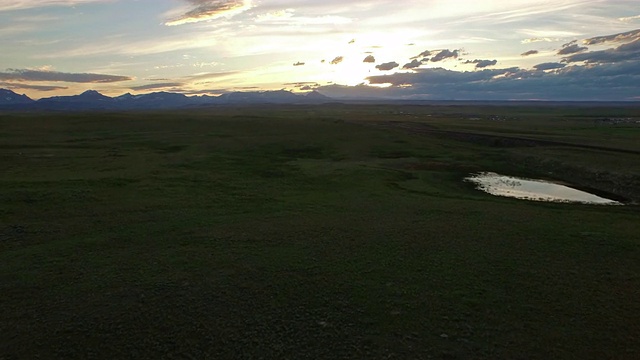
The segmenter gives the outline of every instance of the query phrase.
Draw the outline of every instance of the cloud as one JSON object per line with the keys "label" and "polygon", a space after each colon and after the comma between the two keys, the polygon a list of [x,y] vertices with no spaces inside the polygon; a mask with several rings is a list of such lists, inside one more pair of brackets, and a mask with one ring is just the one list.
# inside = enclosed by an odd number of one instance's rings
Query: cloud
{"label": "cloud", "polygon": [[79,46],[73,46],[67,49],[59,49],[56,46],[52,52],[39,54],[40,59],[57,58],[77,58],[94,56],[99,55],[107,56],[120,55],[133,55],[137,56],[163,53],[189,49],[210,48],[217,44],[217,40],[209,34],[202,33],[186,37],[182,34],[175,34],[171,36],[145,38],[138,40],[123,37],[90,42]]}
{"label": "cloud", "polygon": [[634,20],[640,19],[640,15],[635,15],[637,16],[623,17],[622,17],[617,20],[624,22],[630,22]]}
{"label": "cloud", "polygon": [[181,83],[172,82],[170,83],[157,83],[138,86],[130,87],[131,90],[138,91],[167,88],[171,88],[183,86],[185,84]]}
{"label": "cloud", "polygon": [[543,42],[553,42],[561,40],[557,38],[541,37],[536,37],[534,38],[530,38],[522,40],[521,43],[526,44],[530,43]]}
{"label": "cloud", "polygon": [[388,63],[384,63],[377,65],[376,64],[376,69],[380,70],[381,71],[388,71],[393,69],[399,66],[400,65],[396,62],[386,62]]}
{"label": "cloud", "polygon": [[364,58],[363,63],[375,63],[375,61],[376,61],[374,56],[373,55],[369,55]]}
{"label": "cloud", "polygon": [[537,50],[531,50],[527,51],[521,54],[521,56],[528,56],[537,54],[540,52]]}
{"label": "cloud", "polygon": [[297,62],[292,65],[294,66],[304,66],[305,64],[305,62]]}
{"label": "cloud", "polygon": [[428,57],[432,55],[432,51],[428,50],[426,50],[411,58],[412,59],[416,59],[421,58]]}
{"label": "cloud", "polygon": [[497,60],[481,60],[475,59],[477,60],[468,60],[463,63],[466,64],[476,64],[475,68],[485,68],[490,66],[494,66],[497,64]]}
{"label": "cloud", "polygon": [[3,11],[21,10],[24,9],[45,7],[52,6],[72,6],[90,3],[103,2],[107,2],[111,0],[16,0],[12,1],[4,0],[0,2],[0,12]]}
{"label": "cloud", "polygon": [[317,86],[317,82],[291,82],[289,83],[285,83],[282,85],[287,86],[293,86],[298,87],[306,85],[312,85],[316,84]]}
{"label": "cloud", "polygon": [[416,59],[413,59],[411,62],[404,65],[403,64],[403,69],[412,69],[420,67],[422,64],[422,62]]}
{"label": "cloud", "polygon": [[548,63],[543,63],[535,65],[534,68],[535,69],[540,71],[558,69],[563,68],[567,65],[566,64],[554,62],[546,62]]}
{"label": "cloud", "polygon": [[257,15],[256,20],[256,21],[260,21],[273,19],[290,18],[294,16],[295,10],[296,9],[288,8],[287,9],[283,9],[270,12]]}
{"label": "cloud", "polygon": [[429,84],[441,86],[457,83],[469,83],[477,81],[486,81],[500,75],[504,76],[506,74],[519,72],[519,68],[498,69],[464,72],[454,71],[441,68],[428,68],[426,69],[419,69],[412,73],[397,73],[390,75],[381,75],[368,77],[369,82],[374,85],[389,84],[396,86],[423,84]]}
{"label": "cloud", "polygon": [[563,61],[570,63],[578,62],[595,63],[612,63],[630,60],[634,60],[639,62],[638,66],[640,66],[640,38],[632,42],[623,44],[615,48],[572,55],[568,57],[563,58]]}
{"label": "cloud", "polygon": [[60,82],[83,83],[111,83],[134,80],[133,78],[126,76],[109,75],[86,73],[67,73],[52,71],[21,69],[7,69],[7,72],[0,72],[0,80],[9,81],[37,81]]}
{"label": "cloud", "polygon": [[373,85],[388,84],[385,88],[363,85],[352,87],[334,85],[324,86],[318,89],[325,95],[336,98],[361,96],[371,98],[420,99],[449,100],[598,100],[631,100],[638,97],[638,89],[637,85],[640,81],[640,67],[636,61],[619,62],[621,63],[583,66],[574,65],[547,72],[543,71],[522,69],[517,67],[502,69],[486,69],[475,71],[457,71],[440,68],[424,68],[409,72],[372,76],[366,79]]}
{"label": "cloud", "polygon": [[433,62],[438,62],[451,58],[457,58],[459,55],[459,50],[455,50],[451,51],[447,49],[443,50],[442,50],[433,56],[430,61]]}
{"label": "cloud", "polygon": [[40,85],[33,85],[20,83],[6,82],[0,82],[0,87],[10,89],[12,90],[17,89],[33,90],[45,92],[52,91],[61,90],[65,90],[69,87],[58,86]]}
{"label": "cloud", "polygon": [[[288,8],[283,10],[279,10],[262,14],[256,16],[255,21],[258,23],[263,23],[277,25],[300,25],[298,26],[307,25],[343,25],[351,23],[352,19],[340,16],[330,15],[314,16],[316,17],[306,16],[295,16],[295,9]],[[356,41],[354,39],[350,44]]]}
{"label": "cloud", "polygon": [[344,57],[342,56],[338,56],[334,58],[330,63],[330,64],[335,65],[340,64],[344,59]]}
{"label": "cloud", "polygon": [[602,44],[610,42],[625,42],[632,41],[640,39],[640,29],[630,31],[611,35],[594,37],[585,40],[582,42],[586,45],[591,45]]}
{"label": "cloud", "polygon": [[200,73],[184,77],[183,80],[190,82],[197,81],[212,79],[215,79],[225,77],[233,75],[240,73],[241,72],[235,71],[229,71],[225,72],[210,72]]}
{"label": "cloud", "polygon": [[321,85],[316,82],[299,82],[295,83],[286,83],[282,85],[287,86],[292,86],[302,91],[305,91],[312,90],[320,86]]}
{"label": "cloud", "polygon": [[236,15],[245,11],[252,7],[251,0],[183,0],[190,4],[191,4],[191,10],[166,22],[165,25],[169,26],[173,26],[216,19],[222,17]]}
{"label": "cloud", "polygon": [[588,50],[588,48],[586,47],[579,46],[575,40],[574,41],[562,45],[562,48],[556,53],[559,55],[566,55],[570,54],[577,53]]}

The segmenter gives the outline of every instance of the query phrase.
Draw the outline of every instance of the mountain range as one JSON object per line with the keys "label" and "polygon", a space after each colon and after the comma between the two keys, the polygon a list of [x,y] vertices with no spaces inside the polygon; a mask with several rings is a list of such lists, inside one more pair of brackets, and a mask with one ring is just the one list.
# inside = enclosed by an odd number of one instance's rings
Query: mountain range
{"label": "mountain range", "polygon": [[133,95],[129,93],[115,97],[106,96],[94,90],[89,90],[78,95],[43,98],[36,101],[25,95],[20,95],[10,90],[0,88],[0,109],[27,110],[62,110],[66,111],[83,110],[126,110],[171,109],[214,105],[255,104],[317,104],[334,102],[334,100],[316,91],[303,94],[296,94],[286,90],[251,92],[233,92],[215,96],[202,95],[198,96],[188,96],[179,93],[159,92],[137,95]]}

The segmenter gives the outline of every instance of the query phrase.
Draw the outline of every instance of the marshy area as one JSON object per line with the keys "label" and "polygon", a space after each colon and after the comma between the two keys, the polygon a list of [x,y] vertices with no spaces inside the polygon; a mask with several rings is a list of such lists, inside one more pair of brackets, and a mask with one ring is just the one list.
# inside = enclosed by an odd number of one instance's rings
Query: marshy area
{"label": "marshy area", "polygon": [[[325,105],[229,107],[161,112],[63,113],[0,113],[0,334],[0,359],[51,358],[67,359],[160,358],[271,359],[603,359],[638,359],[640,352],[640,129],[634,122],[603,126],[597,118],[640,118],[639,107],[622,108],[372,105],[329,104]],[[562,182],[614,196],[623,206],[526,201],[484,193],[463,179],[481,171]],[[484,116],[499,116],[507,121],[478,121]]]}

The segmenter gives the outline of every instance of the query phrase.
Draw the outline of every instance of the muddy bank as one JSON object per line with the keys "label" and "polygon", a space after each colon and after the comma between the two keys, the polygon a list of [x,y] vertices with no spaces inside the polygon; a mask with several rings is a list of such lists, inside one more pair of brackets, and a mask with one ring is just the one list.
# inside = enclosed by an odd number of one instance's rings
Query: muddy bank
{"label": "muddy bank", "polygon": [[559,179],[578,186],[583,189],[588,189],[600,195],[605,196],[612,197],[616,200],[632,204],[640,204],[640,177],[625,173],[617,173],[587,168],[566,163],[556,160],[531,156],[513,156],[514,160],[520,164],[520,166],[527,168],[533,168],[545,173],[551,174],[554,178]]}

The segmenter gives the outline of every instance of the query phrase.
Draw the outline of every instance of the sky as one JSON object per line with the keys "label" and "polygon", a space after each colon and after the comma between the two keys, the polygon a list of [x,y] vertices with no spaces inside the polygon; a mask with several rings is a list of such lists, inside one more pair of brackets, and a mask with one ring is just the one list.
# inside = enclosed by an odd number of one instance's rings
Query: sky
{"label": "sky", "polygon": [[638,0],[401,0],[366,0],[362,1],[322,0],[0,0],[0,87],[35,98],[77,94],[90,89],[112,96],[168,91],[194,95],[214,95],[235,91],[289,90],[296,92],[317,91],[336,98],[374,98],[472,100],[640,100],[640,8]]}

